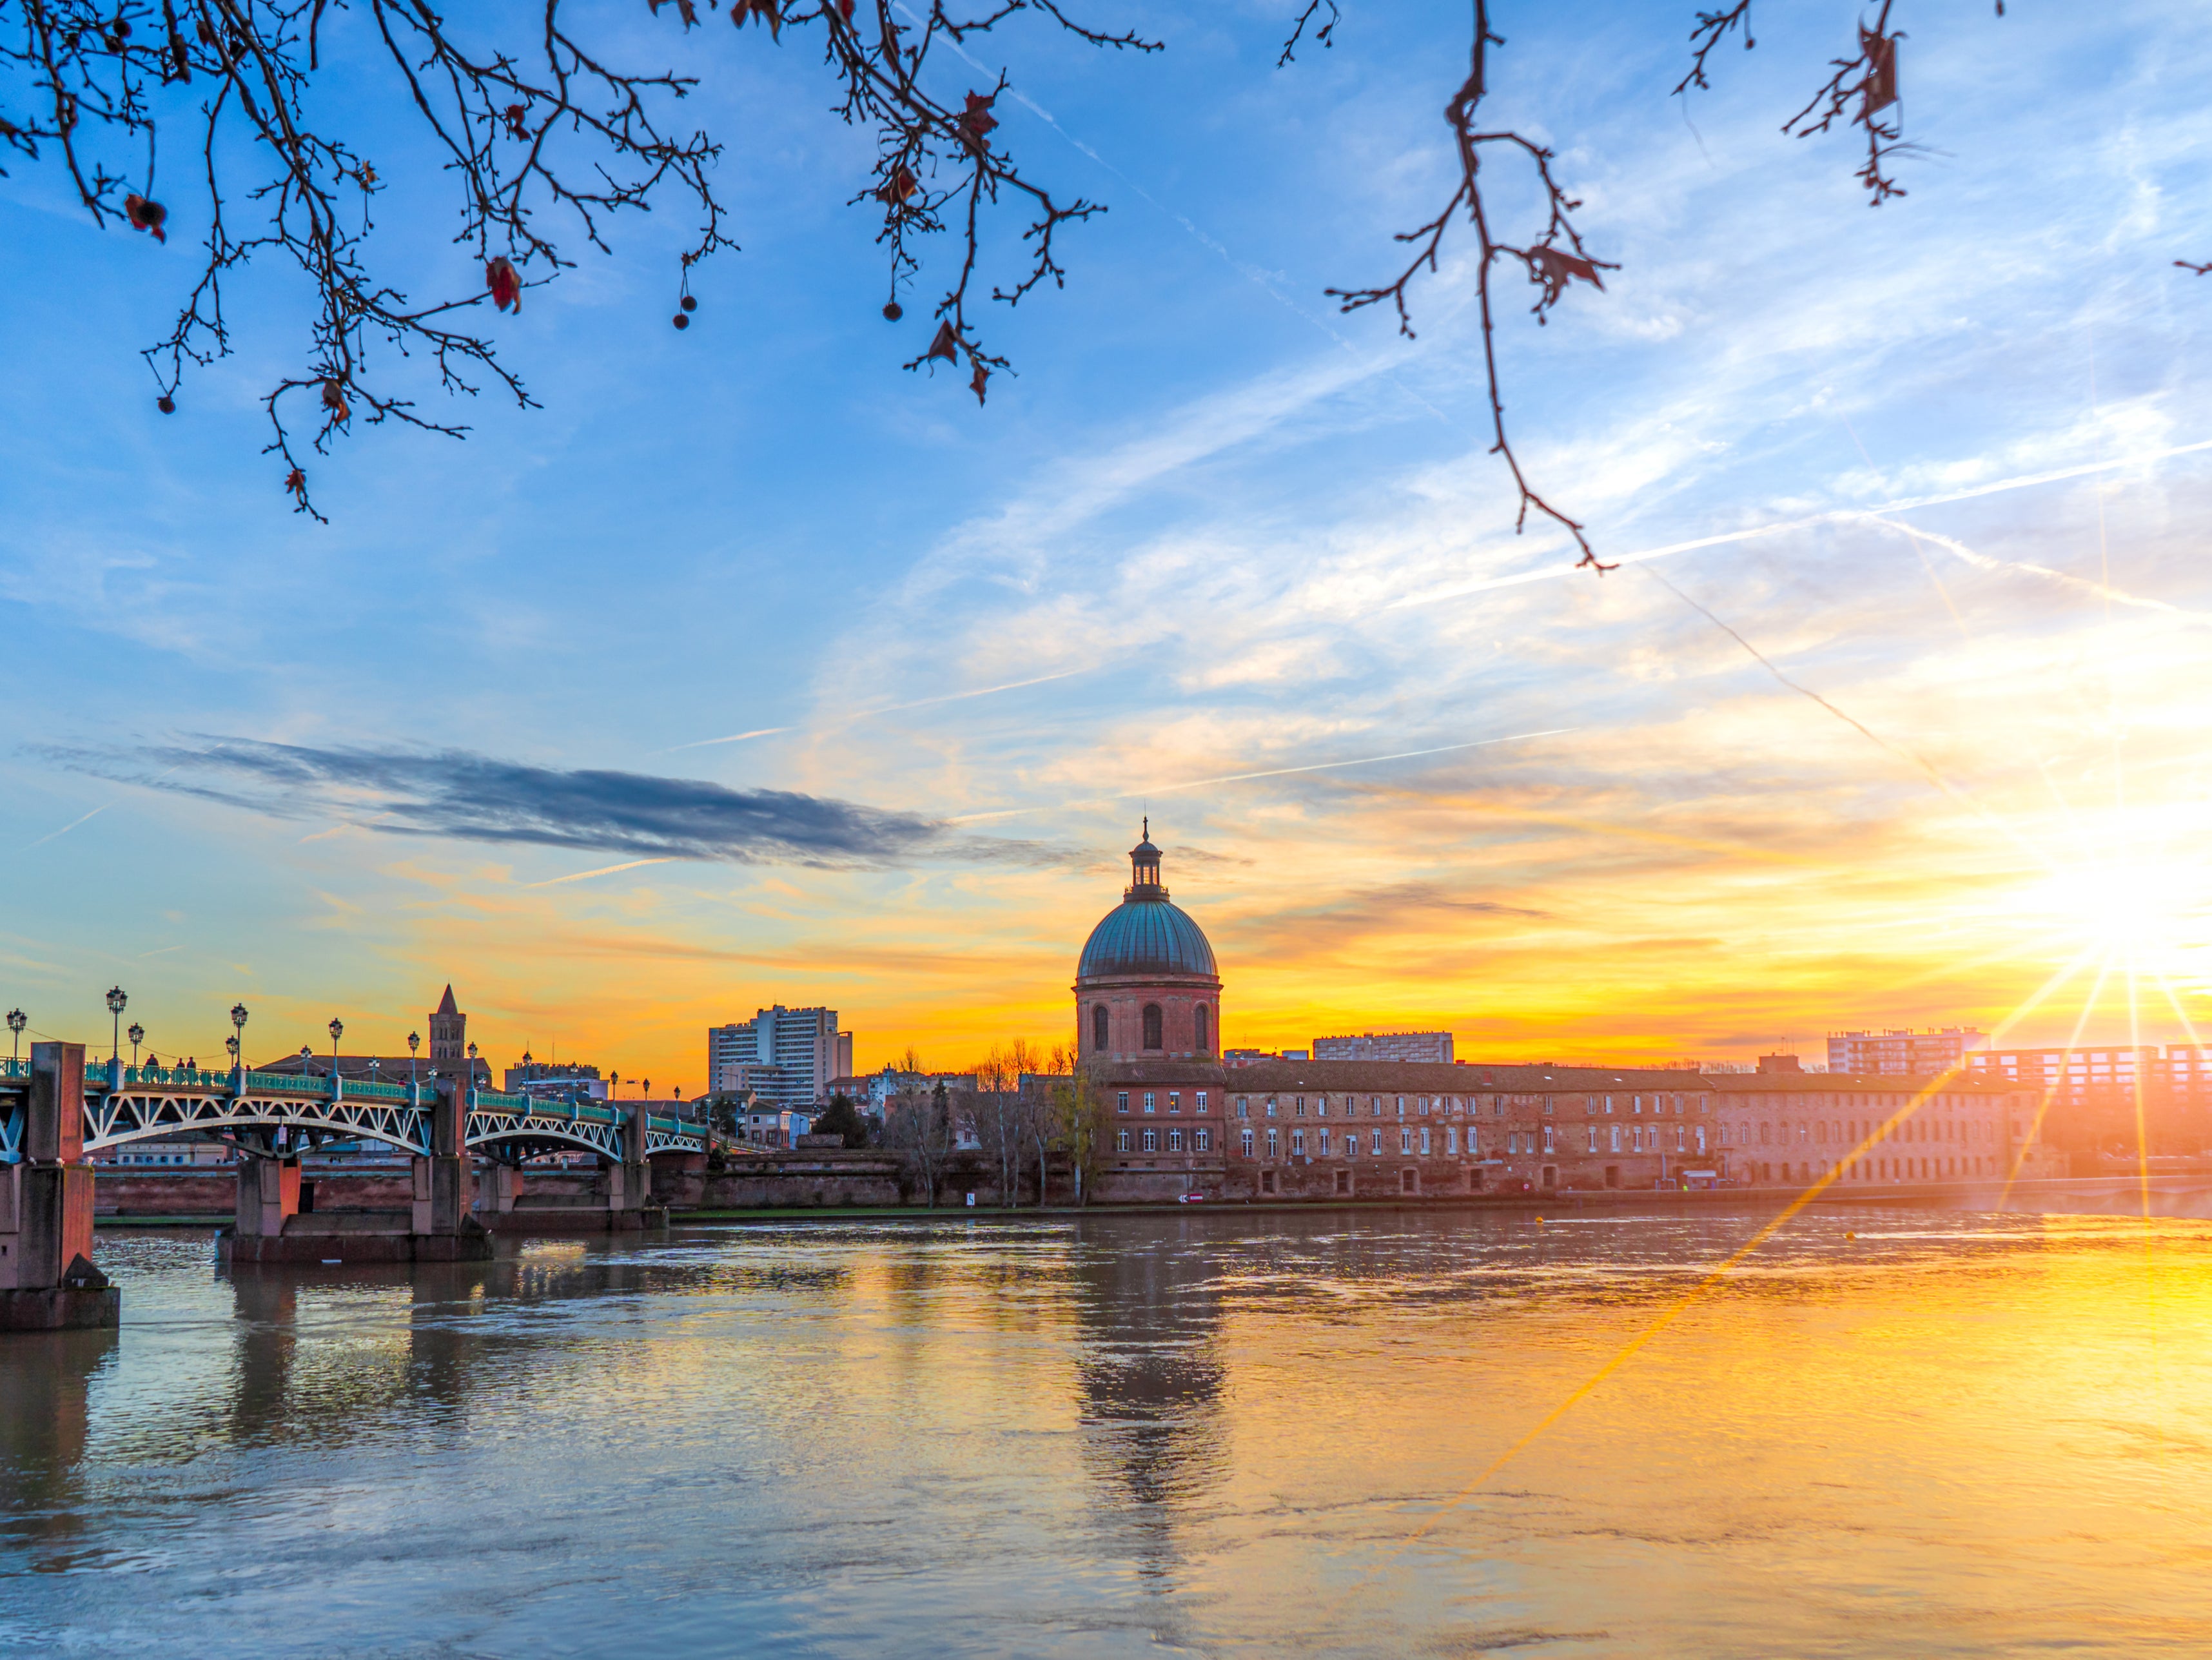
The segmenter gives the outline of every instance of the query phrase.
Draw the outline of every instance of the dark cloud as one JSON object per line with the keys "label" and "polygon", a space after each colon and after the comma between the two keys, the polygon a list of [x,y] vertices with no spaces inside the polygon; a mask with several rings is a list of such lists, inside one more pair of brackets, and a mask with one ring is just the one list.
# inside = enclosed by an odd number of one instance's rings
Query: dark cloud
{"label": "dark cloud", "polygon": [[599,769],[556,770],[460,751],[418,752],[306,746],[214,737],[124,753],[53,752],[64,763],[117,780],[201,797],[270,816],[296,818],[339,817],[380,831],[493,843],[542,845],[626,855],[838,866],[881,866],[927,855],[1037,861],[1052,856],[1032,844],[951,836],[943,823],[922,816],[781,790],[731,788],[708,781]]}

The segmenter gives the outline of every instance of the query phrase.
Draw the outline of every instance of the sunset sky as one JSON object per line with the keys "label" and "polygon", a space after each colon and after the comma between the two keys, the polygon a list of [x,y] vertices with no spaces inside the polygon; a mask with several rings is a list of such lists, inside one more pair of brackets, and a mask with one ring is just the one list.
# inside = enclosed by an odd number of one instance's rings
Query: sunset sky
{"label": "sunset sky", "polygon": [[[1906,198],[1869,211],[1850,137],[1782,137],[1858,14],[1828,0],[1761,9],[1757,51],[1717,55],[1715,90],[1674,100],[1692,5],[1502,3],[1494,114],[1553,143],[1595,252],[1622,266],[1537,327],[1510,271],[1499,342],[1522,461],[1621,569],[1595,577],[1552,531],[1520,534],[1488,423],[1465,258],[1416,289],[1415,341],[1323,294],[1380,279],[1451,187],[1442,106],[1465,72],[1464,9],[1348,6],[1334,47],[1274,67],[1289,4],[1091,3],[1166,41],[1158,56],[1104,58],[1028,26],[969,44],[1014,79],[1005,135],[1042,179],[1112,210],[1063,235],[1067,284],[986,319],[1014,367],[979,410],[959,376],[911,374],[942,258],[890,325],[872,216],[842,204],[866,179],[869,141],[836,122],[815,40],[678,30],[630,3],[593,11],[629,59],[694,69],[743,251],[695,276],[696,325],[669,327],[684,215],[638,220],[495,329],[544,410],[468,403],[466,442],[371,428],[313,467],[325,528],[289,512],[258,404],[304,344],[298,295],[273,272],[237,295],[238,355],[190,380],[166,419],[139,357],[190,280],[196,236],[181,184],[168,246],[89,225],[53,171],[13,161],[0,185],[0,687],[8,720],[0,759],[0,995],[43,1034],[106,1043],[103,991],[122,983],[156,1051],[214,1056],[240,998],[255,1057],[295,1050],[343,1016],[349,1049],[399,1049],[449,980],[495,1064],[531,1049],[702,1088],[704,1027],[776,1002],[836,1006],[867,1069],[915,1044],[933,1064],[969,1062],[993,1040],[1067,1036],[1075,952],[1121,890],[1141,813],[1223,964],[1225,1041],[1275,1048],[1332,1031],[1448,1027],[1464,1057],[1739,1060],[1850,1026],[1997,1023],[2065,964],[2087,964],[2013,1036],[2064,1042],[2109,960],[2085,1036],[2124,1041],[2131,960],[2145,1042],[2212,1028],[2212,283],[2173,265],[2212,255],[2212,10],[2174,4],[1911,6],[1904,53]],[[372,82],[337,81],[395,195],[376,234],[398,282],[442,293],[473,280],[430,158],[404,126],[378,126]],[[1524,235],[1532,198],[1501,160],[1495,206]],[[1012,217],[995,226],[994,281],[1018,274]]]}

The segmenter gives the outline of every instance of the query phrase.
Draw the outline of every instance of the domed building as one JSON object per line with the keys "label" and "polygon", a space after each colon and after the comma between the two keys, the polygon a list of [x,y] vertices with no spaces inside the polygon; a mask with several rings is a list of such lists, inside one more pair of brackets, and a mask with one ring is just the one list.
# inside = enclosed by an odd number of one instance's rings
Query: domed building
{"label": "domed building", "polygon": [[1212,1059],[1219,1052],[1221,982],[1212,946],[1196,921],[1172,903],[1161,879],[1161,850],[1150,842],[1147,818],[1139,843],[1131,852],[1132,878],[1121,904],[1097,922],[1082,950],[1075,983],[1079,1050],[1087,1061]]}

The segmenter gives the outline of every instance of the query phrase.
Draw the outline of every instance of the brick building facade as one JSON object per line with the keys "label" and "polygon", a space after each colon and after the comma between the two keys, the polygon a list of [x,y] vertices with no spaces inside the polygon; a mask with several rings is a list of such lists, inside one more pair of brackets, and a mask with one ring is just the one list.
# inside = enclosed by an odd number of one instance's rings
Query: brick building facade
{"label": "brick building facade", "polygon": [[[1353,1197],[1581,1191],[1722,1183],[1801,1187],[1844,1163],[1847,1183],[2002,1180],[2013,1171],[2033,1122],[2033,1097],[1988,1082],[1952,1080],[1905,1114],[1929,1080],[1814,1074],[1716,1074],[1682,1071],[1375,1062],[1262,1062],[1243,1067],[1121,1060],[1092,1068],[1106,1107],[1098,1192],[1108,1199],[1167,1200],[1193,1190],[1218,1197]],[[2044,1160],[2029,1159],[2021,1173],[2045,1174]]]}
{"label": "brick building facade", "polygon": [[1169,902],[1146,824],[1122,904],[1100,921],[1085,946],[1074,988],[1081,1055],[1104,1105],[1097,1194],[1108,1201],[1172,1200],[1182,1196],[1323,1198],[1583,1191],[1722,1183],[1802,1186],[1841,1165],[1848,1183],[1984,1181],[2050,1172],[2049,1159],[2028,1146],[2037,1097],[2001,1078],[1912,1079],[1776,1070],[1754,1074],[1533,1065],[1274,1059],[1230,1066],[1218,1057],[1221,981],[1211,946],[1195,921]]}

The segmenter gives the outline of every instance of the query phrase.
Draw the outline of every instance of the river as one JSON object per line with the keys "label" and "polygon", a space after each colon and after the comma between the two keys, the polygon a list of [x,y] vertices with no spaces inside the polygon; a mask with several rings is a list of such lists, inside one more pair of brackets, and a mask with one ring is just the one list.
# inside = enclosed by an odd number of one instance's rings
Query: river
{"label": "river", "polygon": [[0,1652],[258,1656],[2132,1656],[2212,1651],[2212,1221],[1914,1208],[1809,1210],[1714,1278],[1771,1215],[1707,1208],[1673,1213],[1267,1213],[703,1227],[605,1243],[536,1240],[488,1265],[223,1272],[205,1232],[104,1232],[100,1260],[125,1290],[122,1330],[0,1342]]}

